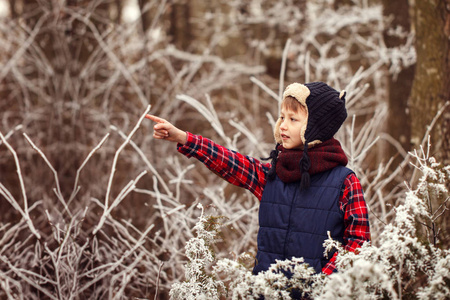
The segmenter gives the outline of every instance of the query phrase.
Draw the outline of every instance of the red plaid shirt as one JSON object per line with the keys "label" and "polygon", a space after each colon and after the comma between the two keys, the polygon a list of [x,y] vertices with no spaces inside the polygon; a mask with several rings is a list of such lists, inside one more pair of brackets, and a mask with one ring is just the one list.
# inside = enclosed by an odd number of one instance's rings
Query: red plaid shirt
{"label": "red plaid shirt", "polygon": [[[256,159],[225,148],[204,137],[192,134],[187,131],[187,141],[185,145],[178,144],[178,151],[189,158],[194,157],[206,165],[209,169],[218,174],[230,183],[248,189],[260,200],[267,180],[267,174],[271,166],[270,163],[262,163]],[[367,207],[365,202],[361,185],[357,177],[352,173],[345,178],[340,197],[340,207],[344,215],[345,228],[344,235],[344,249],[353,252],[365,242],[370,240],[370,233]],[[336,270],[335,263],[337,253],[336,253],[325,266],[322,270],[323,273],[330,274]]]}

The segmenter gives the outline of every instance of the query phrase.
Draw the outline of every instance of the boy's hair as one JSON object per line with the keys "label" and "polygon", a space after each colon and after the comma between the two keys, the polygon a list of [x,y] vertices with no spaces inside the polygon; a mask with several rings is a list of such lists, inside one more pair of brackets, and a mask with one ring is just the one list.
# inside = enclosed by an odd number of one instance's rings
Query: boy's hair
{"label": "boy's hair", "polygon": [[297,100],[292,96],[288,96],[284,98],[281,104],[281,106],[290,111],[296,112],[297,113],[303,110],[307,111],[307,108],[303,105]]}

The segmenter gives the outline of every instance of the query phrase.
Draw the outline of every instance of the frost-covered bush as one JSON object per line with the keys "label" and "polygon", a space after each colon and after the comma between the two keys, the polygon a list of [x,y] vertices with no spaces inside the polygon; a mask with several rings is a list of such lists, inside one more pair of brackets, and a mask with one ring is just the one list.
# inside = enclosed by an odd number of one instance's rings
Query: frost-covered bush
{"label": "frost-covered bush", "polygon": [[[447,210],[446,206],[449,200],[449,192],[446,187],[450,179],[450,166],[443,166],[436,162],[434,158],[429,156],[429,151],[423,152],[420,156],[416,151],[413,156],[416,161],[415,169],[422,174],[415,189],[410,188],[406,193],[403,203],[395,208],[395,217],[392,223],[386,225],[379,237],[378,246],[372,245],[366,245],[359,250],[357,256],[353,253],[340,253],[337,258],[337,266],[341,273],[330,276],[324,283],[323,288],[316,296],[327,295],[329,299],[349,295],[354,289],[361,290],[361,284],[372,286],[369,294],[366,288],[367,298],[382,298],[387,295],[391,298],[397,299],[418,297],[422,299],[442,299],[450,297],[449,289],[450,285],[449,276],[449,265],[442,262],[449,258],[449,249],[440,249],[438,243],[433,243],[439,236],[430,236],[429,242],[418,234],[418,229],[425,228],[435,228],[434,235],[440,230],[435,225],[435,221]],[[436,197],[441,205],[435,210],[431,204],[435,203]],[[438,294],[432,294],[433,289]],[[367,275],[372,272],[372,276]]]}
{"label": "frost-covered bush", "polygon": [[[449,201],[449,192],[446,186],[450,179],[450,165],[443,166],[423,151],[420,156],[416,151],[412,156],[417,160],[413,167],[422,174],[415,188],[408,188],[402,204],[395,207],[395,217],[392,223],[386,225],[379,237],[378,245],[366,243],[354,253],[347,251],[337,242],[329,239],[325,242],[326,250],[324,255],[335,248],[338,252],[336,263],[338,272],[331,275],[317,274],[303,262],[303,258],[295,258],[285,261],[278,261],[266,271],[255,275],[238,260],[226,259],[215,260],[211,278],[217,278],[216,286],[227,286],[228,290],[227,297],[234,299],[257,299],[262,294],[268,299],[290,299],[293,291],[315,299],[444,299],[450,298],[450,250],[439,248],[439,229],[435,227],[436,219],[443,216],[448,210],[446,206]],[[422,238],[417,230],[423,227],[434,232],[428,234],[430,241]],[[191,247],[187,244],[187,251],[191,257],[193,251],[204,251],[205,248]],[[434,210],[431,204],[437,202],[441,205]],[[211,282],[208,281],[204,288],[211,288]],[[173,294],[174,299],[183,299],[175,296],[184,294]],[[241,258],[249,258],[248,254],[243,254]],[[172,288],[179,290],[178,284]],[[206,222],[202,218],[199,223]],[[209,258],[208,263],[214,262]],[[196,255],[205,255],[203,252]],[[203,282],[197,282],[198,286]],[[190,291],[186,288],[185,293]]]}
{"label": "frost-covered bush", "polygon": [[170,296],[177,299],[197,300],[198,299],[219,299],[220,291],[223,287],[223,282],[215,280],[214,276],[207,273],[207,268],[214,260],[214,251],[212,247],[215,242],[217,232],[220,226],[218,222],[220,218],[208,217],[204,216],[203,207],[200,203],[198,207],[202,209],[202,213],[194,228],[196,232],[196,237],[190,239],[186,245],[186,256],[189,261],[187,264],[185,274],[186,282],[174,284],[170,292]]}

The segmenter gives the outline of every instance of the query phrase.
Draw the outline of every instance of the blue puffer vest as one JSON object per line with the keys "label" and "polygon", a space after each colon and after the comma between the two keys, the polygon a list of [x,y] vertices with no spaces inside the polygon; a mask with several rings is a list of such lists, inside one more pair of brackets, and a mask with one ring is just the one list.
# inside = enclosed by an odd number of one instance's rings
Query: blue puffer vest
{"label": "blue puffer vest", "polygon": [[344,167],[340,166],[328,171],[311,176],[311,186],[307,189],[301,192],[299,182],[289,183],[284,183],[277,177],[266,184],[260,204],[259,215],[259,223],[260,227],[257,239],[258,249],[253,274],[267,270],[276,259],[281,260],[291,259],[293,257],[303,257],[305,261],[319,273],[328,261],[324,254],[323,242],[328,238],[327,231],[329,231],[333,239],[343,242],[344,224],[344,215],[339,206],[339,198],[344,179],[354,171]]}

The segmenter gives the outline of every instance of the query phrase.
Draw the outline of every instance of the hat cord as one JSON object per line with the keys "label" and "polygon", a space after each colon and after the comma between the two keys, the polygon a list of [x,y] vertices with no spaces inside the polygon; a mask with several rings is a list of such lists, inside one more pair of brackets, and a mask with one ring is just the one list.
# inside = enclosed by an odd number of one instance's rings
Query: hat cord
{"label": "hat cord", "polygon": [[280,143],[277,143],[274,150],[271,151],[269,157],[265,158],[260,158],[263,160],[267,160],[271,159],[271,167],[268,173],[268,179],[273,180],[275,179],[276,171],[276,165],[278,158],[279,151],[278,148],[280,145]]}
{"label": "hat cord", "polygon": [[306,190],[310,185],[310,175],[308,171],[310,169],[311,163],[310,159],[308,155],[308,143],[305,139],[303,154],[299,164],[300,164],[301,175],[300,190]]}

